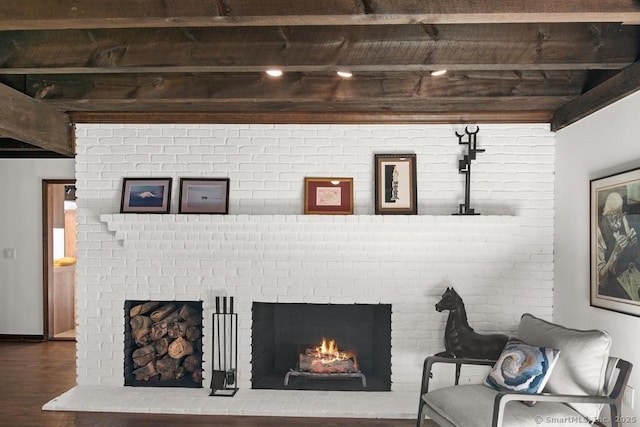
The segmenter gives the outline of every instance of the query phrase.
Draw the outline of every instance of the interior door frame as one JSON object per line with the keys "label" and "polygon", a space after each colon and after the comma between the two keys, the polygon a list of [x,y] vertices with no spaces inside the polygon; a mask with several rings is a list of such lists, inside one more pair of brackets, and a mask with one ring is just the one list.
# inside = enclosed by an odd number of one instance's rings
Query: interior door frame
{"label": "interior door frame", "polygon": [[42,179],[42,260],[43,282],[43,332],[44,341],[55,340],[61,339],[53,336],[52,324],[49,320],[50,315],[51,293],[50,284],[53,280],[52,276],[53,272],[51,267],[53,262],[53,240],[51,222],[51,212],[49,208],[49,185],[55,184],[68,185],[76,185],[76,179]]}

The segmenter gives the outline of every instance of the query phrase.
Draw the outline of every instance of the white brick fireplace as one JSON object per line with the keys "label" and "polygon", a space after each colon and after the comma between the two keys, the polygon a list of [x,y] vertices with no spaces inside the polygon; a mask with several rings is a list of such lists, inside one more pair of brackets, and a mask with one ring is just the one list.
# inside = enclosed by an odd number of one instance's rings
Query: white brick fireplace
{"label": "white brick fireplace", "polygon": [[[546,125],[480,125],[478,148],[486,149],[473,164],[471,204],[481,216],[452,216],[464,198],[464,177],[458,174],[457,163],[464,151],[454,134],[465,127],[443,125],[77,125],[78,264],[77,312],[78,316],[77,388],[46,405],[48,409],[133,411],[128,402],[135,398],[139,411],[271,415],[415,417],[423,358],[443,349],[442,338],[446,314],[435,312],[434,305],[447,286],[454,286],[465,301],[471,325],[479,332],[513,332],[522,313],[529,312],[549,319],[552,313],[553,285],[554,162],[555,138]],[[392,391],[379,393],[251,390],[251,307],[253,302],[392,304]],[[203,300],[204,313],[204,389],[133,389],[123,386],[124,300]],[[416,153],[417,159],[419,216],[373,215],[373,155],[377,153]],[[238,393],[234,398],[209,397],[212,346],[211,319],[216,295],[235,296],[239,321]],[[355,216],[301,215],[304,176],[354,177]],[[177,215],[178,182],[181,177],[230,177],[230,215]],[[118,213],[123,177],[173,177],[172,213],[164,215]],[[305,405],[306,397],[314,397],[314,405]],[[159,407],[156,398],[169,399]]]}

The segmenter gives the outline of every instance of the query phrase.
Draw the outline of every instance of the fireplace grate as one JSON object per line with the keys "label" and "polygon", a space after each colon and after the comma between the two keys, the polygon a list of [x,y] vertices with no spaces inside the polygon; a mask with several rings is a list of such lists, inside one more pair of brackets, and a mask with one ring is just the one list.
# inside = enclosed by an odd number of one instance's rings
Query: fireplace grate
{"label": "fireplace grate", "polygon": [[311,379],[347,379],[358,378],[361,380],[363,389],[367,387],[366,376],[362,373],[360,371],[356,373],[329,373],[325,374],[319,373],[307,372],[291,369],[285,376],[284,383],[285,387],[289,385],[289,381],[291,376],[297,377],[301,377]]}

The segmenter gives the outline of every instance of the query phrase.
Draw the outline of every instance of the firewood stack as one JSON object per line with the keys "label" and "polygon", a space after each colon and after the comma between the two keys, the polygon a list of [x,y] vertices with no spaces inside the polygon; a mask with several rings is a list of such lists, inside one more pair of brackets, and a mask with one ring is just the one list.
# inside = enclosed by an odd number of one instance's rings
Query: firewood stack
{"label": "firewood stack", "polygon": [[201,339],[202,321],[201,314],[187,304],[178,304],[170,302],[149,301],[132,307],[129,312],[132,339],[137,347],[132,353],[132,359],[134,367],[133,373],[136,381],[145,381],[158,380],[162,382],[177,380],[189,375],[193,382],[200,384],[202,380],[202,366]]}

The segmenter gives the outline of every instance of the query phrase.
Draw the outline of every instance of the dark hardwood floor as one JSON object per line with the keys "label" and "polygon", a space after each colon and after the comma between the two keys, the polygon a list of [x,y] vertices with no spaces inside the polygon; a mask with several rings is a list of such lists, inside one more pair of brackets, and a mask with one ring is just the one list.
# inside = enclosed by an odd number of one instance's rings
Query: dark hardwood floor
{"label": "dark hardwood floor", "polygon": [[[75,385],[75,342],[65,341],[51,341],[42,343],[10,342],[0,342],[0,426],[16,427],[28,426],[33,427],[112,427],[201,426],[229,427],[233,426],[254,427],[354,427],[358,426],[375,427],[411,427],[415,425],[415,420],[346,419],[332,418],[253,417],[227,416],[138,414],[41,411],[42,405],[71,388]],[[427,426],[436,426],[429,422]]]}

